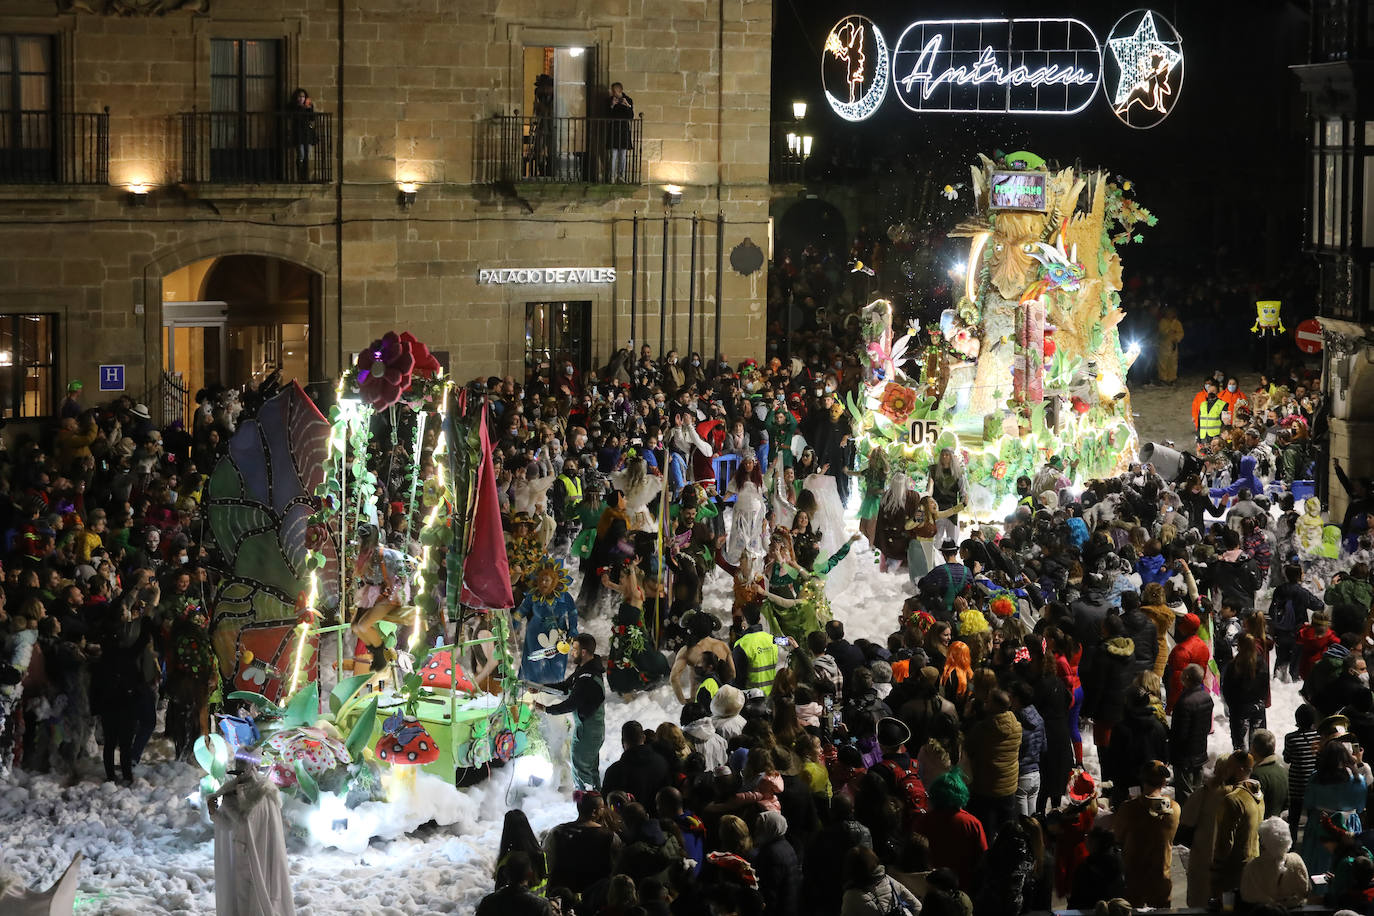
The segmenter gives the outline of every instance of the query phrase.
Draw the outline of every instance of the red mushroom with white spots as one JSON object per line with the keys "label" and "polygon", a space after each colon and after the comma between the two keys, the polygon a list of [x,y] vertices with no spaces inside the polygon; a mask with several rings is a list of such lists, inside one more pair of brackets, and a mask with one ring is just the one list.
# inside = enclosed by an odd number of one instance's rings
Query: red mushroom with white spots
{"label": "red mushroom with white spots", "polygon": [[437,760],[441,752],[435,741],[415,717],[391,716],[384,724],[384,733],[374,748],[377,759],[397,766],[420,766]]}

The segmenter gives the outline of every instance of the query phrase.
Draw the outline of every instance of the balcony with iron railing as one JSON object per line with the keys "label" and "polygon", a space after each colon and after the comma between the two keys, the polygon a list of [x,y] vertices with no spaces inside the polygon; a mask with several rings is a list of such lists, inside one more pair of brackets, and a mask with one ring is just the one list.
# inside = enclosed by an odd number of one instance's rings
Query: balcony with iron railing
{"label": "balcony with iron railing", "polygon": [[643,180],[643,118],[536,117],[496,115],[480,122],[477,147],[477,173],[482,183],[508,183],[529,182],[575,184],[640,185]]}
{"label": "balcony with iron railing", "polygon": [[109,182],[109,108],[100,113],[61,113],[46,111],[0,111],[0,185],[103,185]]}
{"label": "balcony with iron railing", "polygon": [[286,111],[253,113],[229,112],[187,112],[181,114],[182,148],[181,181],[187,184],[327,184],[332,182],[334,161],[332,115],[321,112]]}

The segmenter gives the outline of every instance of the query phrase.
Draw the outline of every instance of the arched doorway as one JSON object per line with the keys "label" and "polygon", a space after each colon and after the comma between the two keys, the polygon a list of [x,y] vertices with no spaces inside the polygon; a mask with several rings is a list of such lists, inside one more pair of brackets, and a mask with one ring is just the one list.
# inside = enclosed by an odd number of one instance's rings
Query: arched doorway
{"label": "arched doorway", "polygon": [[162,340],[164,372],[171,373],[190,394],[207,387],[254,385],[279,371],[283,382],[295,379],[303,385],[320,376],[321,354],[319,335],[311,333],[312,325],[318,325],[322,290],[320,274],[291,261],[259,255],[235,254],[197,260],[162,277]]}

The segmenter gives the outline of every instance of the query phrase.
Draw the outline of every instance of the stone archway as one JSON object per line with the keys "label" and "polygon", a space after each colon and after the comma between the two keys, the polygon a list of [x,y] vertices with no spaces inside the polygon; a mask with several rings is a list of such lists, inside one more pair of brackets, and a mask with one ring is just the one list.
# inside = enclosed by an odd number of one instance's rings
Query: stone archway
{"label": "stone archway", "polygon": [[134,299],[137,309],[145,313],[145,349],[148,354],[159,355],[144,362],[144,387],[151,391],[160,381],[163,325],[163,277],[198,261],[231,256],[250,255],[283,261],[305,269],[314,275],[317,301],[311,321],[311,370],[321,377],[331,377],[339,371],[338,343],[339,333],[337,285],[334,281],[335,263],[332,251],[302,238],[302,233],[296,230],[291,236],[245,229],[181,242],[159,249],[144,266],[141,276],[135,279]]}

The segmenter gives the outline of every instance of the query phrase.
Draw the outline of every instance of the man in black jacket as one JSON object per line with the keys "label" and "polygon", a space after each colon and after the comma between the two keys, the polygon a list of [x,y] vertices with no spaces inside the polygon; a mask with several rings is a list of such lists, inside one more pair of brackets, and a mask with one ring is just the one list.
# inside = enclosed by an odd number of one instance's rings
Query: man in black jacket
{"label": "man in black jacket", "polygon": [[545,843],[549,887],[563,887],[580,894],[610,877],[613,861],[617,856],[621,842],[615,831],[604,823],[605,807],[602,796],[595,792],[586,792],[577,801],[577,817],[575,821],[558,825],[550,833]]}
{"label": "man in black jacket", "polygon": [[630,720],[623,725],[621,730],[622,754],[619,760],[608,767],[602,783],[603,789],[607,794],[617,790],[627,792],[653,815],[657,792],[668,783],[669,775],[667,762],[664,757],[647,744],[643,727],[638,721]]}
{"label": "man in black jacket", "polygon": [[1204,671],[1198,664],[1189,664],[1182,672],[1183,691],[1174,708],[1169,737],[1170,761],[1175,771],[1175,799],[1181,803],[1201,785],[1202,770],[1208,759],[1207,742],[1212,726],[1214,704],[1211,694],[1203,687]]}
{"label": "man in black jacket", "polygon": [[835,620],[826,622],[825,631],[828,641],[826,653],[834,659],[844,678],[847,685],[850,681],[852,672],[857,668],[866,665],[866,660],[863,651],[844,638],[845,630],[842,622]]}
{"label": "man in black jacket", "polygon": [[1104,776],[1112,780],[1111,800],[1114,807],[1129,798],[1129,788],[1143,765],[1149,761],[1169,759],[1169,730],[1156,712],[1149,695],[1143,688],[1133,687],[1127,693],[1124,719],[1113,729],[1111,742],[1102,760]]}
{"label": "man in black jacket", "polygon": [[599,756],[605,733],[604,708],[605,691],[603,662],[596,654],[596,641],[592,635],[584,633],[574,637],[571,659],[576,667],[572,675],[554,687],[568,692],[567,700],[546,708],[547,713],[558,715],[571,713],[574,717],[574,729],[570,744],[572,765],[578,790],[598,789],[600,785]]}
{"label": "man in black jacket", "polygon": [[[1131,667],[1134,676],[1146,670],[1153,670],[1158,650],[1157,629],[1152,619],[1140,609],[1140,595],[1133,590],[1121,594],[1122,621],[1125,629],[1125,635],[1133,641],[1135,647]],[[1143,757],[1128,771],[1132,773],[1138,772],[1140,764],[1153,759],[1168,759],[1164,756],[1157,753]]]}

